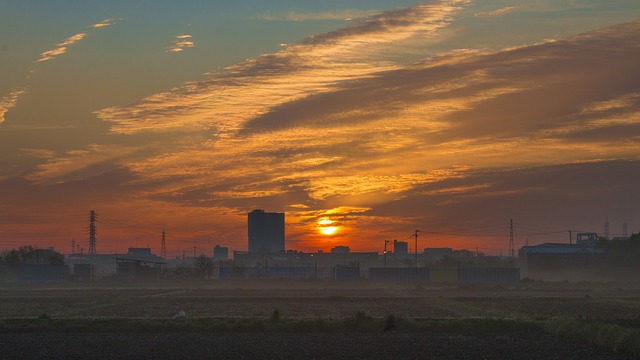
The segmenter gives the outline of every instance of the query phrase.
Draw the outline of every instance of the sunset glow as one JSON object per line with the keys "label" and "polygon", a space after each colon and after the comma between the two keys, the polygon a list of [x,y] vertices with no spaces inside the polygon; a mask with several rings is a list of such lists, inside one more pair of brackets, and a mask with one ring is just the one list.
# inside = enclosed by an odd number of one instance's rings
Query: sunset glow
{"label": "sunset glow", "polygon": [[322,218],[317,222],[319,231],[324,235],[331,235],[335,234],[338,230],[338,227],[333,225],[334,223],[335,222],[327,218]]}
{"label": "sunset glow", "polygon": [[430,247],[467,248],[493,254],[507,253],[509,220],[514,219],[517,246],[567,240],[567,230],[600,232],[606,216],[619,234],[625,219],[631,233],[640,231],[640,191],[640,71],[640,7],[633,1],[460,0],[404,1],[249,2],[241,6],[232,2],[131,2],[108,4],[89,1],[85,7],[16,1],[1,2],[0,75],[0,249],[27,244],[69,252],[72,240],[87,248],[88,211],[98,213],[98,252],[107,252],[148,245],[157,253],[162,229],[166,229],[168,253],[177,257],[195,246],[209,253],[216,244],[243,251],[247,249],[246,214],[255,209],[286,213],[286,249],[324,252],[339,244],[356,251],[382,251],[386,239],[406,239],[417,229],[423,231],[417,251]]}

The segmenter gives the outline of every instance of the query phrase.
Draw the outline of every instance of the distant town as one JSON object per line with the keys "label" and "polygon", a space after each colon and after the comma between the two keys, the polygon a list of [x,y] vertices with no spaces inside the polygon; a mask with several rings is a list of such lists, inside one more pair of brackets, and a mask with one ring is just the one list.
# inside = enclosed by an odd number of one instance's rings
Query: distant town
{"label": "distant town", "polygon": [[[85,254],[74,241],[73,251],[65,256],[52,249],[40,249],[27,245],[14,249],[5,249],[0,255],[0,282],[8,283],[119,281],[210,280],[277,279],[342,280],[400,283],[465,284],[511,284],[523,281],[547,280],[584,281],[635,280],[640,266],[640,238],[638,234],[627,235],[625,226],[623,235],[609,239],[607,222],[605,226],[605,236],[594,233],[572,233],[568,243],[546,243],[522,247],[516,252],[513,246],[513,228],[511,232],[510,253],[505,256],[488,256],[481,252],[448,248],[429,248],[411,253],[409,241],[385,240],[383,252],[354,252],[346,245],[335,246],[330,251],[304,252],[286,249],[285,236],[285,214],[255,210],[247,214],[248,251],[230,251],[227,247],[216,245],[210,255],[193,253],[171,258],[166,256],[166,243],[164,229],[159,254],[154,253],[150,247],[140,248],[132,247],[124,254],[101,254],[96,251],[96,217],[94,211],[90,212],[89,251]],[[415,230],[415,250],[418,244],[419,231]]]}

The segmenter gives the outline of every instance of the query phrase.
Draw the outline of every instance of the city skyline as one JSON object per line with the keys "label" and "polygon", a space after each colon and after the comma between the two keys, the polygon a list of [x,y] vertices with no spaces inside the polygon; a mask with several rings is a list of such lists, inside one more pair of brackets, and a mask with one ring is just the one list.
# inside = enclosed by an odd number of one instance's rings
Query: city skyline
{"label": "city skyline", "polygon": [[406,241],[416,229],[423,231],[418,251],[426,247],[477,248],[488,254],[508,253],[509,220],[514,219],[516,245],[568,241],[568,230],[602,233],[607,218],[612,234],[621,234],[623,221],[631,234],[639,231],[640,135],[640,45],[640,9],[634,1],[430,1],[348,1],[217,4],[191,0],[180,5],[147,1],[81,2],[67,0],[50,4],[29,1],[0,3],[0,206],[0,249],[28,245],[68,249],[73,239],[88,249],[89,210],[97,212],[97,252],[149,245],[159,251],[162,228],[167,230],[167,253],[173,255],[194,247],[212,249],[216,244],[243,251],[247,247],[246,214],[257,208],[286,214],[286,248],[314,252],[345,244],[353,251],[381,251],[385,240]]}

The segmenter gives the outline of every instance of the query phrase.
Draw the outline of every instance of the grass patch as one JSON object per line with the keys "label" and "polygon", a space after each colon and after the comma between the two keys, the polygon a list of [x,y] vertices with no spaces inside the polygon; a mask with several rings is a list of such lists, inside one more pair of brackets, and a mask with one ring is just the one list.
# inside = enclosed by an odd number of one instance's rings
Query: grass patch
{"label": "grass patch", "polygon": [[449,334],[471,336],[475,335],[528,333],[534,331],[545,331],[568,338],[576,339],[620,353],[640,357],[640,329],[592,320],[564,319],[548,319],[544,320],[483,318],[449,319],[419,318],[407,318],[390,315],[378,318],[369,316],[363,311],[358,311],[352,317],[338,318],[282,318],[278,316],[276,321],[272,317],[190,318],[177,320],[163,319],[96,319],[84,318],[64,319],[41,316],[34,318],[16,318],[0,319],[0,333],[58,332],[77,333],[140,332],[154,333],[189,332],[209,332],[308,333],[378,333],[389,331],[404,333]]}
{"label": "grass patch", "polygon": [[607,348],[619,353],[632,355],[636,357],[640,357],[640,330],[621,326],[616,324],[606,323],[595,321],[584,321],[572,319],[552,319],[544,322],[546,329],[551,332],[565,337],[578,338],[601,347]]}
{"label": "grass patch", "polygon": [[535,326],[533,322],[493,319],[408,319],[390,315],[380,318],[371,317],[362,312],[358,312],[351,317],[343,318],[280,318],[275,322],[271,317],[223,318],[198,318],[174,320],[166,319],[58,319],[41,319],[37,318],[3,319],[0,323],[0,332],[33,332],[37,331],[78,332],[180,332],[186,331],[195,332],[307,332],[330,333],[353,332],[376,333],[385,331],[468,334],[481,334],[489,332],[504,333],[502,332],[525,331]]}

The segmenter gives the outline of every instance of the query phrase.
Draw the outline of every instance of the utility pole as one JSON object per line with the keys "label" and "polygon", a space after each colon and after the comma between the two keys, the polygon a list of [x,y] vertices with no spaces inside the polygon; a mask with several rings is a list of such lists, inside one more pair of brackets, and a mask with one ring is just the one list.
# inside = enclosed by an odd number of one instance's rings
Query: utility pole
{"label": "utility pole", "polygon": [[162,233],[161,251],[161,257],[164,259],[166,259],[166,246],[165,235],[165,231],[163,228]]}
{"label": "utility pole", "polygon": [[74,253],[75,249],[75,238],[73,238],[71,244],[71,253]]}
{"label": "utility pole", "polygon": [[568,230],[569,234],[569,243],[571,246],[572,242],[572,230]]}
{"label": "utility pole", "polygon": [[628,238],[628,229],[627,220],[625,217],[625,220],[623,224],[623,236],[625,239]]}
{"label": "utility pole", "polygon": [[89,218],[90,222],[89,233],[89,250],[88,254],[91,255],[95,255],[96,253],[96,224],[97,216],[93,209],[92,211],[91,209]]}
{"label": "utility pole", "polygon": [[514,238],[513,221],[514,220],[510,219],[510,232],[509,249],[511,258],[514,258]]}
{"label": "utility pole", "polygon": [[392,242],[389,240],[384,240],[384,253],[383,251],[384,257],[384,266],[386,269],[387,265],[387,244],[389,244]]}
{"label": "utility pole", "polygon": [[415,249],[414,247],[415,254],[415,258],[416,268],[418,268],[418,237],[420,230],[415,230],[415,232],[413,236],[415,239]]}
{"label": "utility pole", "polygon": [[608,239],[609,239],[609,229],[608,214],[605,219],[604,228],[605,238]]}

